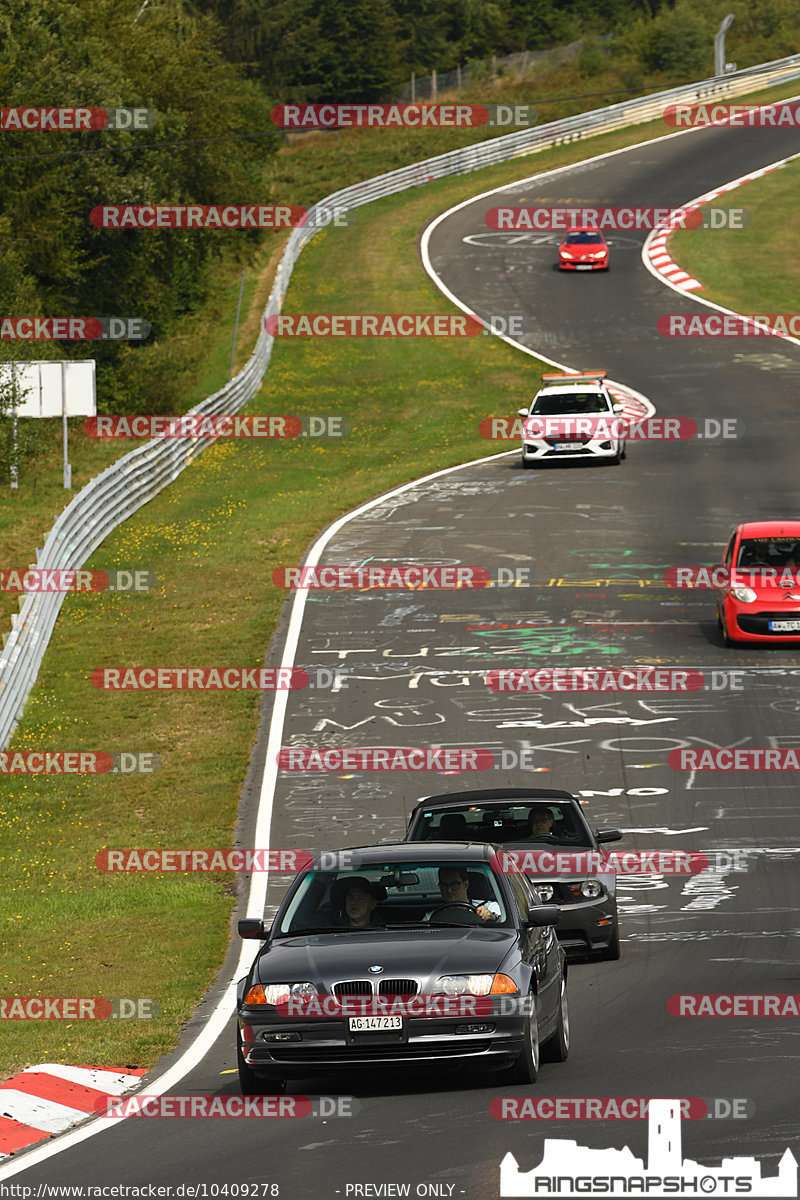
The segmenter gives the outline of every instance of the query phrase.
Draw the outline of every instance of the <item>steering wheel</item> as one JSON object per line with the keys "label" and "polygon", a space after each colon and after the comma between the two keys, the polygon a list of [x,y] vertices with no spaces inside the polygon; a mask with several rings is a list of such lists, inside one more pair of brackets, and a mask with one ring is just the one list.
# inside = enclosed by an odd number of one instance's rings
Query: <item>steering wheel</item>
{"label": "steering wheel", "polygon": [[484,924],[481,918],[477,913],[473,905],[466,902],[449,902],[439,906],[431,912],[429,920],[431,920],[442,911],[454,908],[464,908],[468,910],[473,917],[475,923]]}

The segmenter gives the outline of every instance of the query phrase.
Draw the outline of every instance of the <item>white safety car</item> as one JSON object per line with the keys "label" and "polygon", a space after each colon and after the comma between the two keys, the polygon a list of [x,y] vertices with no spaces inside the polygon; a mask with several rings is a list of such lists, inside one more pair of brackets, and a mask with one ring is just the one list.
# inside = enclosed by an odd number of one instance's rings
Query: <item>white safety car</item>
{"label": "white safety car", "polygon": [[522,465],[527,468],[537,462],[559,459],[596,459],[618,464],[626,456],[625,423],[622,404],[612,398],[605,381],[606,371],[596,371],[577,374],[547,374],[542,377],[542,387],[529,407],[519,409],[518,414],[522,419]]}

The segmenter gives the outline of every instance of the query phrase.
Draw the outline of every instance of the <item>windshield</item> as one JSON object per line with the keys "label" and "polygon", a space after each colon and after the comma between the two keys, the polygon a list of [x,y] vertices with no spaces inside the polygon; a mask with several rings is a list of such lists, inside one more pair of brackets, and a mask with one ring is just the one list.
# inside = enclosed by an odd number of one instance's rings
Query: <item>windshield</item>
{"label": "windshield", "polygon": [[448,806],[446,810],[424,810],[421,822],[412,840],[437,841],[474,841],[496,843],[502,845],[512,843],[529,843],[566,846],[578,848],[594,848],[590,833],[580,814],[570,805],[553,801],[545,803],[519,802],[512,804],[492,804],[458,807]]}
{"label": "windshield", "polygon": [[364,931],[373,933],[426,923],[441,925],[509,925],[509,917],[502,893],[489,863],[463,862],[449,857],[440,861],[408,862],[362,866],[356,871],[308,871],[275,929],[280,936],[314,932]]}
{"label": "windshield", "polygon": [[736,567],[768,567],[779,568],[788,567],[793,570],[800,568],[800,543],[794,538],[778,538],[761,537],[741,539],[736,562]]}
{"label": "windshield", "polygon": [[598,232],[583,232],[578,232],[568,233],[565,237],[564,241],[566,245],[581,244],[602,244],[603,240],[602,234]]}
{"label": "windshield", "polygon": [[537,397],[531,410],[531,415],[536,414],[545,416],[578,415],[586,413],[603,413],[611,411],[611,404],[603,393],[574,392],[576,393],[548,395],[545,393]]}

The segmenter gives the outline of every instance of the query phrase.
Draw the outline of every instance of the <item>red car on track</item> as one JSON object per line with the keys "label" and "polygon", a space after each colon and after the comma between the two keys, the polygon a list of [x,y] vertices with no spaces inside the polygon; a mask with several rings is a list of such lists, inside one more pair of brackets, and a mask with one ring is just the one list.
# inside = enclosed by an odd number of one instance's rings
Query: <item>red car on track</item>
{"label": "red car on track", "polygon": [[566,231],[558,248],[558,265],[561,270],[609,270],[609,249],[602,232],[592,226],[584,226],[570,229]]}
{"label": "red car on track", "polygon": [[729,539],[723,561],[729,577],[717,597],[717,620],[727,643],[762,643],[782,641],[800,642],[800,520],[746,522],[738,525]]}

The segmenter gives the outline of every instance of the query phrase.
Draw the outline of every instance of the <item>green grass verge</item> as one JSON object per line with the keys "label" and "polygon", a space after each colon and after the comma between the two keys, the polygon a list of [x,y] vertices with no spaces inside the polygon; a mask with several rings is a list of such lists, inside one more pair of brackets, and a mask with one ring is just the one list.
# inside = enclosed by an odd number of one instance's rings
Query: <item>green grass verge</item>
{"label": "green grass verge", "polygon": [[[95,568],[138,567],[152,570],[160,582],[153,594],[69,596],[12,747],[156,752],[163,768],[151,777],[4,777],[0,783],[0,995],[151,996],[161,1005],[161,1017],[148,1022],[6,1022],[0,1049],[0,1078],[28,1064],[46,1061],[149,1067],[170,1047],[222,960],[228,937],[233,877],[104,875],[92,865],[101,847],[230,846],[238,798],[257,724],[257,693],[100,693],[89,684],[97,666],[258,666],[285,598],[270,582],[274,567],[299,562],[311,538],[330,521],[375,494],[432,470],[482,456],[493,448],[477,435],[478,420],[494,412],[510,412],[538,385],[538,363],[492,338],[457,340],[279,341],[263,388],[251,412],[344,413],[352,426],[351,436],[339,442],[217,443],[192,464],[170,488],[108,538],[90,564]],[[306,249],[294,273],[289,307],[296,311],[451,311],[421,270],[414,246],[421,228],[434,213],[492,185],[667,131],[658,122],[416,190],[359,210],[354,226],[323,233]],[[227,339],[211,338],[196,383],[210,391],[227,377]],[[231,272],[224,290],[232,317],[238,280]],[[75,438],[74,457],[98,451]]]}
{"label": "green grass verge", "polygon": [[750,216],[749,224],[742,230],[679,230],[669,238],[669,254],[688,272],[703,283],[702,298],[744,314],[795,313],[800,302],[800,263],[791,251],[800,232],[800,214],[797,209],[797,194],[800,183],[800,161],[794,160],[778,170],[727,193],[712,204],[746,208]]}

